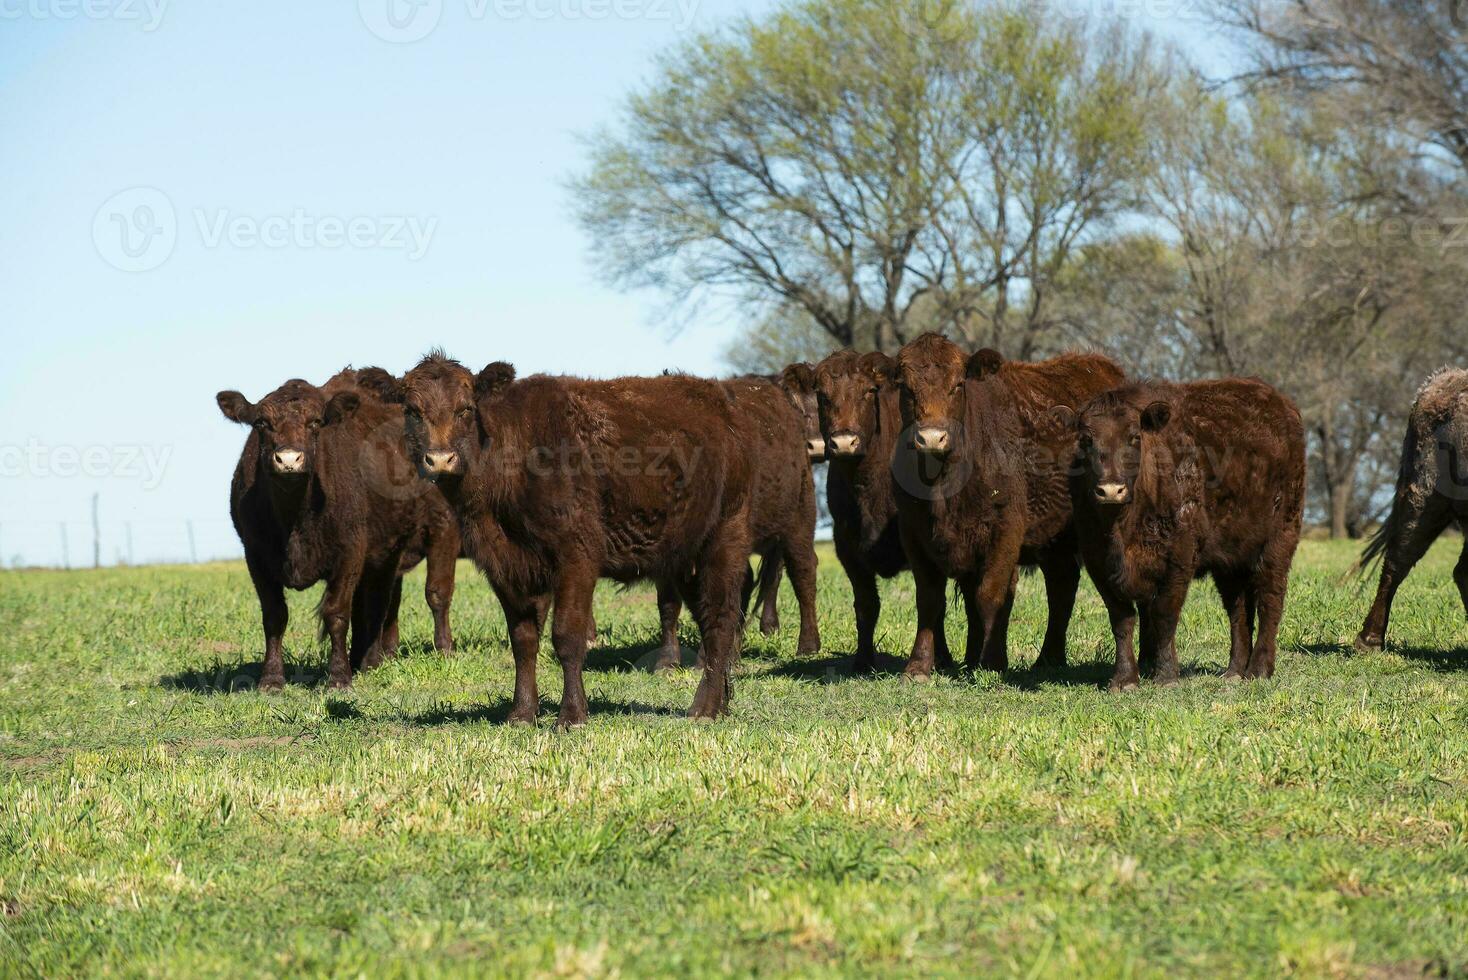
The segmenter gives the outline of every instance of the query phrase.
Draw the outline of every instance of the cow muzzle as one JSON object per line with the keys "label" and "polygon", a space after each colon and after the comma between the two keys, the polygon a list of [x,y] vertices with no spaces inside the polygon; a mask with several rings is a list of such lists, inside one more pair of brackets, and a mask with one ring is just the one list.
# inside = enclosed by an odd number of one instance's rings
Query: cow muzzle
{"label": "cow muzzle", "polygon": [[305,473],[305,453],[299,450],[281,449],[274,452],[271,459],[272,467],[276,473],[287,475]]}
{"label": "cow muzzle", "polygon": [[820,438],[812,438],[806,440],[806,448],[808,459],[813,460],[817,460],[824,459],[826,451],[826,445],[824,439]]}
{"label": "cow muzzle", "polygon": [[461,459],[457,451],[429,451],[424,454],[422,460],[422,468],[424,473],[431,478],[456,475],[462,472]]}
{"label": "cow muzzle", "polygon": [[828,444],[830,455],[837,457],[853,457],[861,454],[863,449],[860,437],[855,433],[843,433],[833,434]]}
{"label": "cow muzzle", "polygon": [[914,433],[913,446],[918,452],[941,456],[950,452],[952,443],[951,436],[947,428],[933,427],[921,427]]}
{"label": "cow muzzle", "polygon": [[1095,489],[1095,498],[1098,503],[1111,506],[1119,505],[1127,503],[1130,497],[1130,489],[1123,483],[1099,483]]}

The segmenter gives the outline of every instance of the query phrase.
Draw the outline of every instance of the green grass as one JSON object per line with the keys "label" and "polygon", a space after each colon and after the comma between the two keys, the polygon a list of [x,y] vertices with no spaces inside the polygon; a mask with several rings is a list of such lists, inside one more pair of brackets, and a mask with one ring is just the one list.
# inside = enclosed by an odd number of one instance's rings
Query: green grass
{"label": "green grass", "polygon": [[[1111,645],[1101,604],[1087,584],[1070,633],[1071,671],[1057,679],[1028,673],[1043,629],[1042,583],[1026,578],[1011,633],[1013,672],[920,685],[847,676],[843,657],[854,645],[848,586],[831,554],[822,553],[820,611],[826,652],[805,662],[794,657],[796,615],[787,590],[777,637],[748,636],[729,721],[703,726],[682,719],[698,675],[653,676],[641,670],[657,631],[650,591],[599,591],[600,646],[586,681],[594,715],[585,730],[554,733],[560,673],[548,648],[542,655],[543,722],[535,731],[503,727],[512,676],[501,616],[484,584],[465,564],[453,616],[462,652],[448,661],[425,649],[432,633],[415,574],[405,606],[405,655],[338,696],[317,685],[325,658],[314,637],[313,593],[293,596],[287,655],[304,680],[277,697],[227,689],[256,675],[258,611],[242,565],[0,575],[0,975],[440,974],[1022,974],[1027,976],[1212,974],[1403,975],[1468,973],[1468,629],[1449,573],[1460,541],[1442,541],[1401,592],[1386,654],[1347,653],[1370,596],[1340,576],[1355,555],[1351,545],[1305,543],[1298,558],[1274,681],[1232,687],[1214,678],[1226,661],[1227,627],[1211,585],[1196,586],[1178,638],[1187,677],[1180,687],[1108,696]],[[879,646],[902,654],[912,634],[911,583],[889,583]],[[952,616],[949,637],[961,649],[961,615]]]}

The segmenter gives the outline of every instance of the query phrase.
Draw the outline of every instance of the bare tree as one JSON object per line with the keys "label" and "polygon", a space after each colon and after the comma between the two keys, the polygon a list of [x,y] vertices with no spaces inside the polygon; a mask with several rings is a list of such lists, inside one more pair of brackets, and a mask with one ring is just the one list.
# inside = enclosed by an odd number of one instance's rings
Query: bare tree
{"label": "bare tree", "polygon": [[1152,52],[1118,30],[1094,30],[1081,21],[1050,17],[1043,6],[980,5],[970,0],[798,0],[763,20],[745,20],[676,48],[659,60],[652,82],[628,99],[622,125],[591,138],[591,170],[573,184],[580,217],[609,280],[626,287],[653,286],[685,301],[722,289],[766,307],[799,308],[836,343],[892,350],[933,324],[1026,355],[1037,349],[1051,322],[1046,312],[1049,285],[1074,249],[1133,203],[1145,156],[1144,98],[1157,87]]}

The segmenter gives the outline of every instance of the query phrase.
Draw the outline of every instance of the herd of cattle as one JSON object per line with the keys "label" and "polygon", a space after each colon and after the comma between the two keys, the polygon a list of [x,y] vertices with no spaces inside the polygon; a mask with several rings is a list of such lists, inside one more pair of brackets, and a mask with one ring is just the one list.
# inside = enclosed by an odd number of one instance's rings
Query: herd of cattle
{"label": "herd of cattle", "polygon": [[[1038,567],[1044,578],[1049,617],[1038,665],[1060,667],[1082,566],[1105,601],[1116,640],[1115,690],[1135,689],[1144,670],[1166,684],[1179,677],[1174,635],[1190,582],[1206,573],[1214,579],[1231,623],[1230,678],[1269,678],[1305,497],[1305,435],[1294,403],[1261,380],[1236,378],[1188,383],[1132,381],[1105,355],[1069,354],[1038,363],[1009,362],[990,349],[971,354],[932,333],[889,355],[843,351],[773,376],[710,380],[680,374],[599,380],[540,375],[517,380],[512,366],[498,361],[476,373],[436,351],[399,378],[379,368],[346,369],[320,386],[292,379],[254,404],[234,390],[216,396],[225,417],[252,427],[234,475],[230,507],[259,599],[266,644],[260,689],[283,687],[284,590],[326,583],[318,612],[330,645],[329,684],[340,687],[397,650],[402,575],[425,558],[436,648],[452,649],[449,615],[456,559],[467,555],[481,568],[504,610],[516,674],[511,722],[534,723],[539,707],[535,665],[547,613],[553,606],[552,645],[565,673],[559,725],[586,721],[582,665],[596,634],[591,601],[598,578],[655,581],[662,626],[661,667],[681,663],[676,624],[685,604],[700,628],[702,676],[690,714],[713,719],[729,710],[731,675],[751,597],[757,587],[763,630],[778,628],[774,594],[787,571],[800,607],[799,653],[817,651],[814,464],[828,460],[827,492],[837,554],[852,587],[857,639],[855,671],[875,669],[878,579],[911,570],[918,626],[905,672],[913,680],[955,667],[943,633],[947,584],[955,581],[967,614],[966,668],[1006,669],[1007,631],[1020,568]],[[1393,512],[1367,551],[1383,560],[1379,592],[1357,645],[1380,648],[1395,588],[1448,523],[1468,519],[1468,495],[1443,447],[1468,448],[1468,371],[1444,370],[1425,384],[1412,413]],[[1467,551],[1454,575],[1468,609]]]}

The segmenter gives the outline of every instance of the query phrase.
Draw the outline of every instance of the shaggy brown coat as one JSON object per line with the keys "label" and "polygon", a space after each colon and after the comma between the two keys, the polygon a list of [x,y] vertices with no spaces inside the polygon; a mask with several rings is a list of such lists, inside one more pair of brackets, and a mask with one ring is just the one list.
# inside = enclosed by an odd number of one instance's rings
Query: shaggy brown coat
{"label": "shaggy brown coat", "polygon": [[[1445,368],[1428,378],[1419,391],[1409,416],[1392,508],[1386,521],[1370,540],[1359,566],[1364,569],[1380,558],[1381,569],[1377,593],[1355,644],[1359,650],[1381,650],[1385,640],[1393,599],[1402,582],[1443,530],[1455,522],[1468,533],[1468,370]],[[1452,574],[1468,613],[1468,542]]]}
{"label": "shaggy brown coat", "polygon": [[[237,391],[221,391],[216,399],[225,418],[252,426],[232,481],[231,514],[245,550],[246,562],[261,605],[266,647],[260,689],[277,691],[284,685],[282,639],[288,617],[283,588],[304,589],[323,579],[327,586],[319,607],[323,631],[330,638],[329,685],[349,687],[354,669],[374,666],[384,655],[382,636],[389,603],[406,555],[442,515],[441,505],[419,488],[403,445],[402,411],[341,384],[329,399],[325,390],[298,379],[287,382],[255,405]],[[350,651],[347,645],[348,624],[352,626]]]}
{"label": "shaggy brown coat", "polygon": [[[897,389],[889,358],[879,353],[860,354],[845,349],[829,356],[814,367],[813,376],[820,430],[829,465],[827,476],[827,504],[832,519],[835,550],[852,588],[857,640],[852,669],[860,674],[875,670],[876,652],[874,638],[881,607],[876,578],[891,578],[910,567],[899,536],[897,504],[890,470],[901,423]],[[936,631],[935,654],[940,665],[952,666],[941,628]]]}
{"label": "shaggy brown coat", "polygon": [[1070,354],[1037,363],[1008,362],[992,349],[970,355],[942,336],[929,333],[907,344],[895,359],[903,427],[893,468],[902,541],[915,577],[918,627],[906,673],[919,679],[932,673],[947,580],[956,580],[967,611],[966,667],[1002,671],[1008,667],[1007,630],[1020,566],[1038,565],[1044,573],[1049,609],[1047,630],[1037,664],[1048,669],[1065,665],[1067,629],[1080,576],[1068,482],[1069,465],[1074,456],[1074,437],[1067,424],[1081,404],[1124,381],[1124,374],[1112,360],[1095,354]]}
{"label": "shaggy brown coat", "polygon": [[597,578],[676,580],[692,605],[705,645],[706,667],[689,714],[708,719],[728,712],[730,674],[741,619],[740,592],[751,548],[750,508],[754,478],[750,455],[741,444],[740,412],[728,390],[716,382],[681,376],[594,381],[538,375],[516,382],[511,365],[492,363],[476,376],[455,361],[433,353],[406,375],[403,386],[409,445],[423,475],[436,482],[458,516],[467,550],[487,576],[505,612],[517,672],[510,722],[533,724],[539,705],[535,666],[545,609],[554,601],[553,643],[565,677],[558,725],[583,725],[588,711],[582,676],[592,597]]}
{"label": "shaggy brown coat", "polygon": [[[821,649],[815,607],[817,561],[813,546],[817,514],[804,421],[792,396],[774,379],[752,376],[721,381],[734,400],[740,429],[740,444],[752,459],[754,477],[750,513],[750,532],[754,553],[760,556],[759,600],[763,608],[760,628],[767,634],[777,630],[776,595],[781,574],[787,565],[800,610],[801,625],[797,653],[805,656]],[[683,605],[675,582],[660,581],[657,589],[663,639],[656,669],[667,669],[681,662],[681,649],[677,637],[677,621]],[[740,608],[745,610],[757,579],[752,571],[746,574]]]}
{"label": "shaggy brown coat", "polygon": [[1225,677],[1268,678],[1274,671],[1277,638],[1291,563],[1300,536],[1305,484],[1305,440],[1299,412],[1289,399],[1260,380],[1234,378],[1185,384],[1137,383],[1103,394],[1084,408],[1079,419],[1080,461],[1071,484],[1084,563],[1108,608],[1116,644],[1116,669],[1110,686],[1115,690],[1135,689],[1141,678],[1132,640],[1140,609],[1142,660],[1157,662],[1157,679],[1170,684],[1179,676],[1175,639],[1178,617],[1193,577],[1213,576],[1231,623],[1231,654]]}

